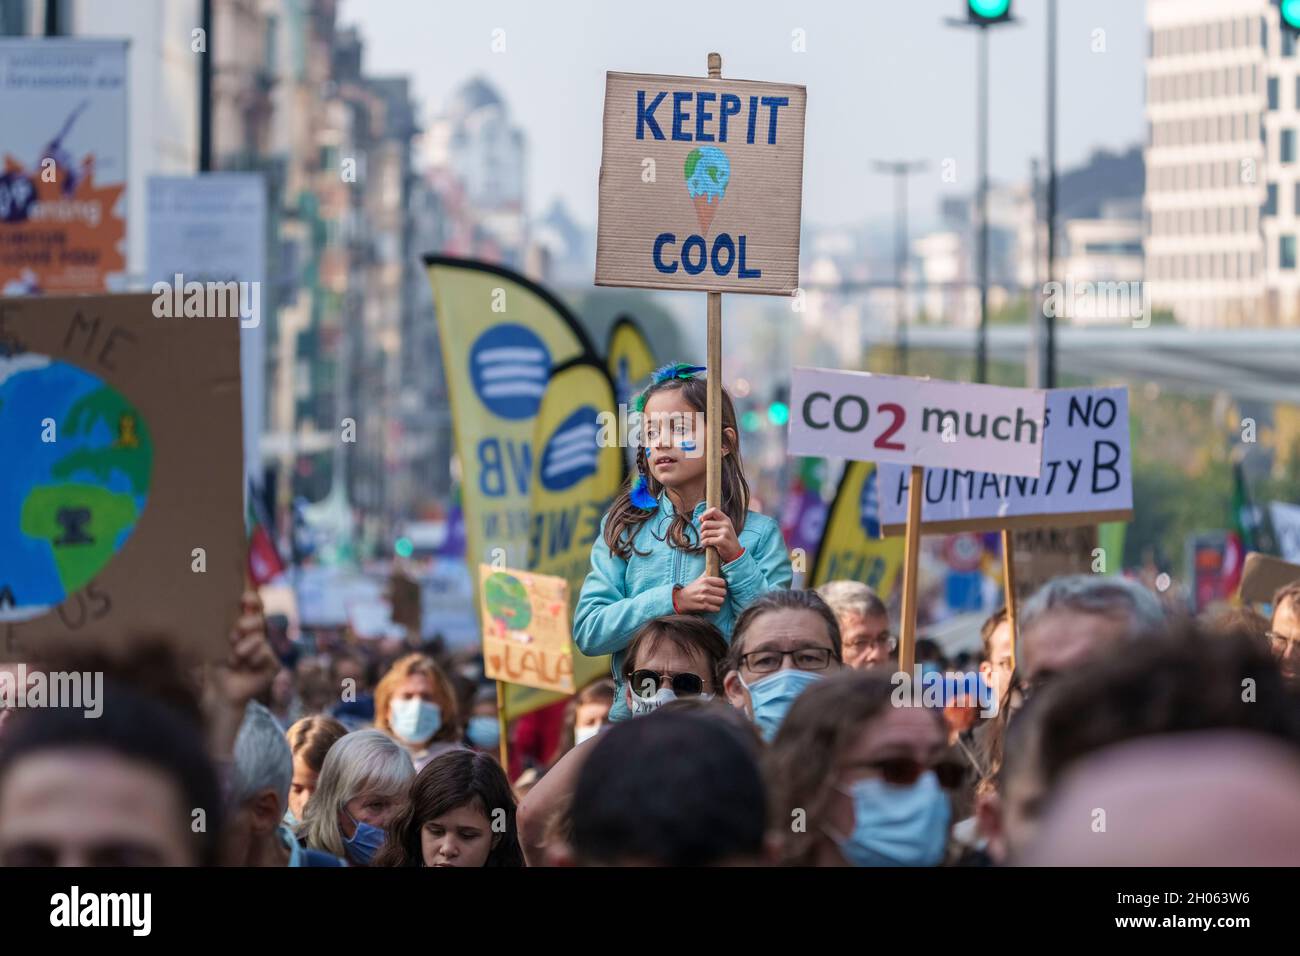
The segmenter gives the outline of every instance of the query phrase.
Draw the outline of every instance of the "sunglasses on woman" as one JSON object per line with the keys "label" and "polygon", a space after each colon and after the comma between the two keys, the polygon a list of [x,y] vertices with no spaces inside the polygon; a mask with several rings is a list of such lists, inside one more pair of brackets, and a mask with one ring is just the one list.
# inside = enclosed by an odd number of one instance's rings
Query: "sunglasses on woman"
{"label": "sunglasses on woman", "polygon": [[898,786],[912,786],[928,770],[933,770],[942,788],[955,791],[964,781],[967,770],[965,765],[955,760],[945,760],[933,765],[927,765],[908,758],[889,758],[869,763],[864,765],[878,771],[884,782]]}
{"label": "sunglasses on woman", "polygon": [[694,673],[680,672],[669,677],[660,672],[649,669],[637,669],[629,678],[634,693],[644,697],[652,696],[667,682],[677,696],[697,696],[703,692],[703,679]]}

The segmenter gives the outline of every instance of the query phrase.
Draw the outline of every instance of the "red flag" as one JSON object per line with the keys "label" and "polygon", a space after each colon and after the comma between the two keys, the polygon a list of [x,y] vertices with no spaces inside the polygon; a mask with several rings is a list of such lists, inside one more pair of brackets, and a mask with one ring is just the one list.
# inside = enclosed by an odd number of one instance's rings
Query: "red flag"
{"label": "red flag", "polygon": [[283,573],[284,568],[277,551],[265,526],[259,522],[253,527],[249,542],[248,555],[248,567],[249,575],[254,585],[260,587]]}

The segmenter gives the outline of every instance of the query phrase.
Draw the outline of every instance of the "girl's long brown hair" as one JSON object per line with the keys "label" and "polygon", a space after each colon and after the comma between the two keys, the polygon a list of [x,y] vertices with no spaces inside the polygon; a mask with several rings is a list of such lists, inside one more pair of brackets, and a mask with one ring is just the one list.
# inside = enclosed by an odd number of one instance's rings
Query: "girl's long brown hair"
{"label": "girl's long brown hair", "polygon": [[[731,398],[725,388],[721,391],[723,450],[721,473],[722,494],[721,509],[731,521],[738,536],[743,528],[748,509],[750,492],[740,455],[737,419]],[[641,525],[659,513],[642,509],[632,504],[630,495],[632,475],[629,484],[611,505],[603,538],[613,553],[627,561],[634,552],[645,554],[634,547],[633,540]],[[693,409],[703,415],[707,406],[707,383],[705,377],[687,379],[671,378],[650,385],[643,394],[643,410],[653,395],[668,391],[681,391],[683,400]],[[665,536],[672,546],[693,553],[702,552],[692,524],[692,515],[676,511]],[[637,448],[637,472],[645,477],[647,491],[657,499],[664,487],[651,473],[645,462],[646,445]]]}

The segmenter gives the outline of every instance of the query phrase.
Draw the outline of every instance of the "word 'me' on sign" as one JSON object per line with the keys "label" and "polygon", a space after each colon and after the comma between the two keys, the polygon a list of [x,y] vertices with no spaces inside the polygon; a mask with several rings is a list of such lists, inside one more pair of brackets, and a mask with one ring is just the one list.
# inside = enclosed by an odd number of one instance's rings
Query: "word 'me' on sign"
{"label": "word 'me' on sign", "polygon": [[606,79],[595,284],[698,291],[791,294],[797,289],[806,90],[801,86],[738,80],[612,73]]}
{"label": "word 'me' on sign", "polygon": [[568,584],[564,578],[513,570],[498,570],[487,564],[479,564],[480,617],[486,677],[490,679],[569,694],[575,692],[569,620]]}
{"label": "word 'me' on sign", "polygon": [[837,370],[795,367],[792,372],[789,453],[793,455],[826,456],[904,465],[996,469],[999,473],[1035,477],[1039,474],[1043,443],[1045,395],[1044,391]]}
{"label": "word 'me' on sign", "polygon": [[211,659],[226,656],[243,586],[245,552],[238,317],[155,319],[152,295],[0,299],[0,608],[0,653],[40,655],[63,647],[117,651],[139,638],[170,638]]}
{"label": "word 'me' on sign", "polygon": [[[1047,392],[1041,471],[1037,478],[1006,475],[1001,465],[988,465],[982,470],[934,468],[925,470],[921,522],[928,532],[974,531],[1049,525],[1056,528],[1132,518],[1132,472],[1127,389],[1123,387],[1056,389]],[[882,464],[880,506],[884,534],[901,532],[906,522],[910,475],[906,468]]]}

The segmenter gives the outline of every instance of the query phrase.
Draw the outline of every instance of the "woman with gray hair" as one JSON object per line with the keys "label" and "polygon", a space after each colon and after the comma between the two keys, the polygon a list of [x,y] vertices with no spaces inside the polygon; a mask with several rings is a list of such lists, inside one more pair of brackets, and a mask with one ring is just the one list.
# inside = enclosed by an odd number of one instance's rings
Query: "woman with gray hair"
{"label": "woman with gray hair", "polygon": [[316,791],[307,804],[298,837],[307,847],[344,857],[353,865],[367,865],[384,841],[386,825],[403,807],[415,772],[409,753],[389,736],[378,730],[360,730],[345,735],[330,748],[323,763]]}

